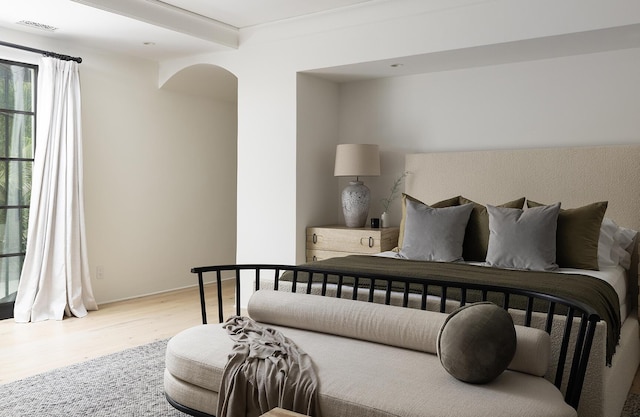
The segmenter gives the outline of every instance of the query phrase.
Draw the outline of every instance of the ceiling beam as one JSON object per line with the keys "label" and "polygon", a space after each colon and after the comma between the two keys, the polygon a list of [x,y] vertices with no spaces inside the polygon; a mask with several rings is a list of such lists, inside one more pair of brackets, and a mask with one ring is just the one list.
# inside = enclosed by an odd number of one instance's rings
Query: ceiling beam
{"label": "ceiling beam", "polygon": [[239,44],[239,29],[225,23],[171,5],[159,0],[71,0],[75,2],[116,14],[124,16],[195,37],[231,48],[237,49]]}

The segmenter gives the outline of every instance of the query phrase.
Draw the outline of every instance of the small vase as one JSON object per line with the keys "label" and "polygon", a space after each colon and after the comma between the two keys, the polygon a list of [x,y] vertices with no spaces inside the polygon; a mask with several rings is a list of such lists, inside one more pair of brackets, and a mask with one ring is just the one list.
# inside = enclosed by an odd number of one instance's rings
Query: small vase
{"label": "small vase", "polygon": [[387,212],[383,212],[381,216],[381,227],[390,227],[390,217],[388,213]]}

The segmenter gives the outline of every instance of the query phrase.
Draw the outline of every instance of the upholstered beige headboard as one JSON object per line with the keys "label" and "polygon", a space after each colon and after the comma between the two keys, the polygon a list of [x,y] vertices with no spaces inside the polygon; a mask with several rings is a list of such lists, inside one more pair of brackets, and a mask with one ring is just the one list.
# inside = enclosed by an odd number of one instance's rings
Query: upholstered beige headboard
{"label": "upholstered beige headboard", "polygon": [[572,208],[598,201],[609,201],[609,206],[605,215],[624,227],[640,230],[640,145],[621,145],[615,146],[558,148],[407,154],[406,159],[406,170],[410,172],[406,179],[405,192],[429,204],[458,195],[462,195],[481,204],[501,204],[523,196],[542,203],[562,202],[562,208]]}

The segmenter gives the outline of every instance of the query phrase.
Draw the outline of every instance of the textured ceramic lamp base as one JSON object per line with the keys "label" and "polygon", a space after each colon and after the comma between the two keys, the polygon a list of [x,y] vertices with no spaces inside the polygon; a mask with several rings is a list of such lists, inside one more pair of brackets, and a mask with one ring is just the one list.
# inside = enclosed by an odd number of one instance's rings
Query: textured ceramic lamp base
{"label": "textured ceramic lamp base", "polygon": [[352,181],[342,192],[342,204],[346,227],[364,227],[368,217],[370,198],[370,191],[361,181]]}

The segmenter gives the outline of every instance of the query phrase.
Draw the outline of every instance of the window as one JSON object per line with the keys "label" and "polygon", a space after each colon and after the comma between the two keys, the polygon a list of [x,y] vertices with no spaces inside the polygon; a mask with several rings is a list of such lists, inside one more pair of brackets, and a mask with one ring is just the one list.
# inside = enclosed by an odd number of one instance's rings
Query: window
{"label": "window", "polygon": [[37,72],[37,66],[3,60],[0,60],[0,319],[13,317],[13,306],[26,250],[27,232],[35,142],[35,115]]}

